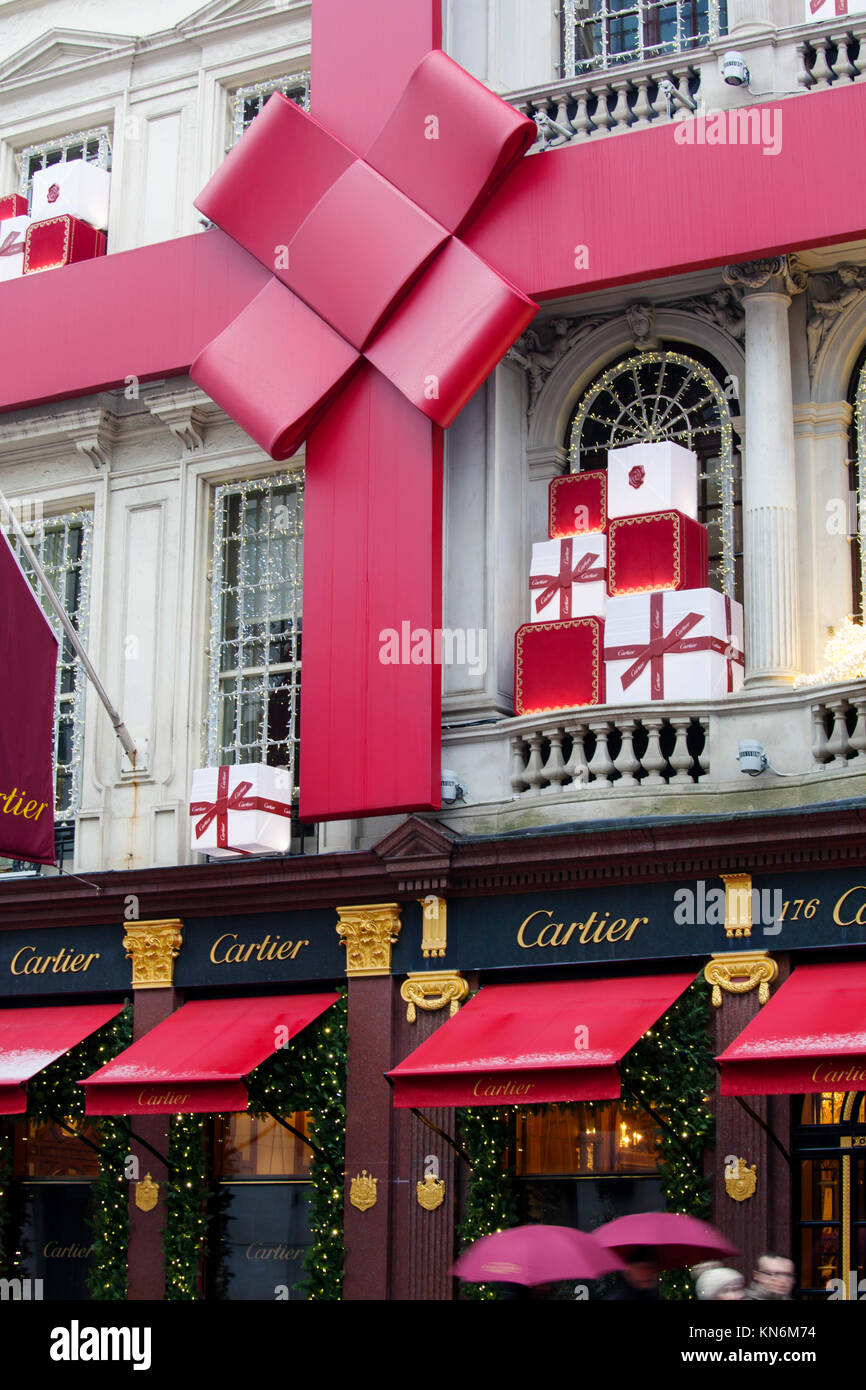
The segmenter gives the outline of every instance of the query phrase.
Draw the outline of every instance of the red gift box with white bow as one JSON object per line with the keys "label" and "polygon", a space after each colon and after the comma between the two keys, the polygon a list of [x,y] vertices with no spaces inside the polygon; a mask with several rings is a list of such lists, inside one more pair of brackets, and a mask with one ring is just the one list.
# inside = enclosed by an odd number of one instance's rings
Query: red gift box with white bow
{"label": "red gift box with white bow", "polygon": [[515,640],[515,709],[517,716],[605,703],[605,677],[602,649],[605,624],[598,618],[586,617],[578,619],[525,624],[518,629]]}
{"label": "red gift box with white bow", "polygon": [[604,637],[607,704],[618,705],[637,704],[653,700],[687,700],[716,698],[740,689],[743,682],[743,611],[741,605],[710,588],[624,596],[609,600]]}

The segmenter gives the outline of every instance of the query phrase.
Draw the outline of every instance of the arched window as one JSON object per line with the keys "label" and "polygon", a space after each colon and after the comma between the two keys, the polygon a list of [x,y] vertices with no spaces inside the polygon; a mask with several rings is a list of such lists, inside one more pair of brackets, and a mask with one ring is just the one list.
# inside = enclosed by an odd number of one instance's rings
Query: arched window
{"label": "arched window", "polygon": [[742,602],[742,518],[740,460],[735,448],[728,397],[720,382],[726,378],[720,367],[702,354],[703,359],[662,347],[659,351],[639,351],[607,368],[584,392],[573,415],[569,439],[569,460],[572,473],[607,467],[607,450],[632,443],[673,440],[696,452],[699,464],[698,519],[709,528],[710,583]]}

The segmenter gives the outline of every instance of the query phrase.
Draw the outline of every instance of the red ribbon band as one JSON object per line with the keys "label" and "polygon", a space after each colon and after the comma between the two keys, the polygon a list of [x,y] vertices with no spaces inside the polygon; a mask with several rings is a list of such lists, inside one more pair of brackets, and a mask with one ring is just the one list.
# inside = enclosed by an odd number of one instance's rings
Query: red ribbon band
{"label": "red ribbon band", "polygon": [[636,659],[621,676],[622,689],[627,690],[650,664],[651,674],[651,700],[664,698],[664,656],[696,652],[713,651],[725,656],[727,661],[727,691],[733,692],[733,664],[744,665],[744,655],[733,646],[731,600],[725,596],[725,607],[727,640],[712,636],[687,637],[688,632],[700,622],[702,615],[691,613],[682,618],[666,637],[663,631],[663,593],[650,594],[650,641],[645,644],[633,644],[616,648],[604,647],[605,661]]}

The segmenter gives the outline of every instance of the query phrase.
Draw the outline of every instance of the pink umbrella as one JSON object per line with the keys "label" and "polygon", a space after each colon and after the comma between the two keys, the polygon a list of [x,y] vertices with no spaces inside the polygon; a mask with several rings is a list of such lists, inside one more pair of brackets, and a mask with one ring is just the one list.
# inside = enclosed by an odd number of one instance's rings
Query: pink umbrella
{"label": "pink umbrella", "polygon": [[597,1228],[592,1234],[600,1244],[628,1259],[631,1249],[652,1246],[660,1269],[683,1267],[706,1260],[739,1255],[739,1251],[714,1227],[690,1216],[667,1212],[646,1212],[624,1216]]}
{"label": "pink umbrella", "polygon": [[535,1224],[515,1227],[480,1239],[461,1255],[451,1271],[466,1282],[501,1282],[536,1285],[574,1278],[596,1279],[609,1271],[623,1269],[623,1263],[613,1251],[602,1247],[593,1236],[572,1228],[554,1225]]}

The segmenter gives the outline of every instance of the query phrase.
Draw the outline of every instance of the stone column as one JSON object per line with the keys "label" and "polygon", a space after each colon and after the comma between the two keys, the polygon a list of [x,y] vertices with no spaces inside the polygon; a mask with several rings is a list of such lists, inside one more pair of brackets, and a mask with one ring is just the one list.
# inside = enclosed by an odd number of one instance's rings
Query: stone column
{"label": "stone column", "polygon": [[800,668],[799,636],[797,540],[797,499],[788,311],[792,296],[805,288],[805,276],[784,256],[725,268],[725,282],[743,291],[746,320],[746,412],[743,503],[745,586],[746,686],[790,685]]}
{"label": "stone column", "polygon": [[728,0],[728,32],[731,39],[741,39],[758,35],[775,33],[777,28],[775,13],[778,9],[778,0]]}

